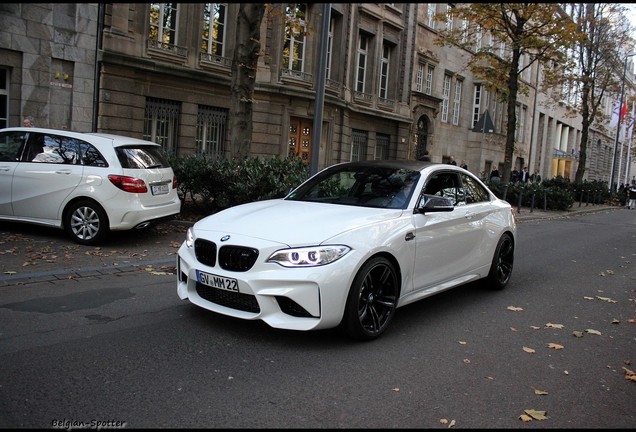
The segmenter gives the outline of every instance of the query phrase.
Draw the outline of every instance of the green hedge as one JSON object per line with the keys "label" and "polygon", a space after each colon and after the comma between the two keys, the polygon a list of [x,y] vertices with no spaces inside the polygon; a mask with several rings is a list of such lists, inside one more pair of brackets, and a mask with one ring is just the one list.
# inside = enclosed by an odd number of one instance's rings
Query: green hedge
{"label": "green hedge", "polygon": [[[310,172],[309,167],[297,158],[284,158],[276,157],[269,159],[250,157],[240,161],[212,160],[201,155],[171,156],[170,161],[178,181],[178,192],[185,205],[191,205],[201,212],[209,214],[243,203],[282,197],[309,177]],[[543,181],[539,184],[525,183],[486,182],[496,196],[507,201],[512,205],[551,210],[567,210],[576,202],[581,201],[586,203],[620,205],[625,205],[625,194],[609,193],[607,182],[593,181],[586,181],[576,184],[561,176]]]}
{"label": "green hedge", "polygon": [[276,157],[269,159],[260,159],[253,156],[240,161],[218,160],[212,160],[201,155],[171,156],[170,161],[178,181],[178,194],[186,205],[192,205],[199,211],[209,214],[240,204],[250,202],[282,197],[309,177],[309,167],[297,158],[284,158]]}
{"label": "green hedge", "polygon": [[[597,204],[606,203],[612,203],[616,195],[609,193],[607,182],[593,181],[586,181],[577,184],[562,176],[558,176],[551,179],[545,180],[538,184],[530,183],[522,183],[486,182],[492,191],[500,198],[504,199],[514,206],[531,207],[549,210],[569,210],[575,202],[581,202]],[[532,201],[534,195],[534,205]],[[519,200],[521,196],[521,204]]]}

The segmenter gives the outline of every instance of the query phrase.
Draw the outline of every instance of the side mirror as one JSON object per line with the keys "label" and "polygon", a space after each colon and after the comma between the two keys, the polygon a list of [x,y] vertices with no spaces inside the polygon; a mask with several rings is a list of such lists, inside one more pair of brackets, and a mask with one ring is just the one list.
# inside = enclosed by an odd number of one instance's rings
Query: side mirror
{"label": "side mirror", "polygon": [[448,198],[438,196],[434,195],[423,194],[419,200],[418,205],[415,209],[415,213],[421,213],[421,214],[437,212],[449,212],[455,210],[452,201]]}

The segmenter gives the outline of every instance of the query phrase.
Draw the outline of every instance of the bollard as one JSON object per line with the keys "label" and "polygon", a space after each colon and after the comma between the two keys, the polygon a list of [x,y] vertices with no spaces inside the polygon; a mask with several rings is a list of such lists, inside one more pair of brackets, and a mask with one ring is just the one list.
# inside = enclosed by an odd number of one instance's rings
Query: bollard
{"label": "bollard", "polygon": [[585,191],[587,192],[586,195],[586,208],[589,204],[589,198],[590,192],[589,190]]}
{"label": "bollard", "polygon": [[521,213],[521,208],[522,198],[523,190],[521,187],[519,190],[519,196],[517,210],[518,213]]}
{"label": "bollard", "polygon": [[544,198],[543,196],[544,200],[544,204],[543,209],[545,211],[547,211],[547,193],[548,192],[544,191]]}
{"label": "bollard", "polygon": [[583,197],[583,190],[581,190],[579,201],[579,205],[578,207],[580,208],[582,203]]}
{"label": "bollard", "polygon": [[533,191],[531,199],[531,205],[530,212],[532,213],[534,208],[535,202],[535,194],[537,193]]}

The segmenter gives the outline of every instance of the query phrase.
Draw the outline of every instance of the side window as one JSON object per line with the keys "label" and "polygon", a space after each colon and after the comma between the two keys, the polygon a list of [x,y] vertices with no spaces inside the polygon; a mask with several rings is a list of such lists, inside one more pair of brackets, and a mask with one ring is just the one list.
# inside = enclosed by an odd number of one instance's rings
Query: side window
{"label": "side window", "polygon": [[466,204],[469,204],[481,202],[487,202],[491,199],[488,193],[484,188],[484,187],[473,178],[467,175],[462,174],[462,181],[466,197]]}
{"label": "side window", "polygon": [[74,164],[78,163],[78,149],[77,140],[70,138],[60,136],[44,134],[30,134],[27,145],[28,152],[25,160],[33,162],[55,164]]}
{"label": "side window", "polygon": [[445,172],[447,173],[437,173],[431,176],[431,177],[427,182],[423,192],[424,194],[435,195],[451,199],[454,206],[466,205],[464,189],[457,173]]}
{"label": "side window", "polygon": [[104,158],[98,150],[92,145],[84,141],[80,141],[79,145],[82,164],[86,166],[101,167],[108,167],[108,164]]}
{"label": "side window", "polygon": [[25,140],[24,134],[21,132],[8,132],[0,134],[0,161],[17,161],[20,159],[20,155],[24,146]]}

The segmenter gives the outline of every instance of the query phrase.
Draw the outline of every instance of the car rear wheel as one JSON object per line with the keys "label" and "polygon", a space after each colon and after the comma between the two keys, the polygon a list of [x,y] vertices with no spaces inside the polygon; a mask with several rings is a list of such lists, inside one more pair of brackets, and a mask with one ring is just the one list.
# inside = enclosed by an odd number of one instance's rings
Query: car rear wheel
{"label": "car rear wheel", "polygon": [[95,202],[89,200],[85,200],[74,203],[66,210],[64,221],[64,227],[69,236],[77,243],[85,245],[93,245],[102,242],[108,234],[109,230],[109,225],[107,216],[103,209]]}
{"label": "car rear wheel", "polygon": [[375,257],[363,265],[354,280],[348,297],[342,324],[342,328],[348,336],[360,340],[371,340],[377,338],[386,330],[393,318],[396,308],[399,290],[398,277],[394,267],[390,261],[382,257]]}
{"label": "car rear wheel", "polygon": [[512,274],[514,261],[514,243],[511,236],[506,233],[499,240],[495,252],[489,274],[486,280],[489,287],[493,289],[500,290],[504,289],[508,283]]}

